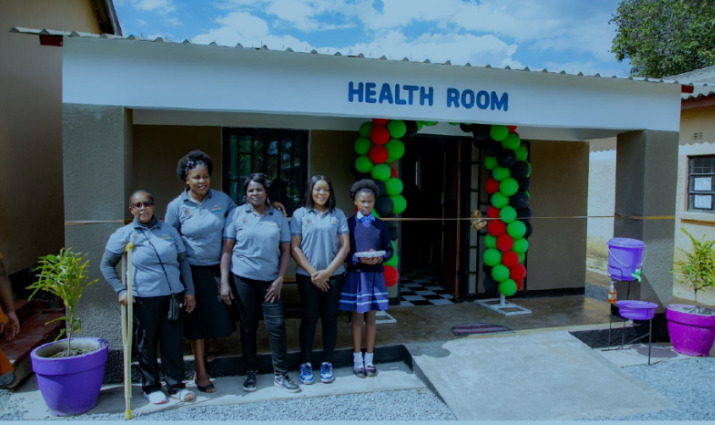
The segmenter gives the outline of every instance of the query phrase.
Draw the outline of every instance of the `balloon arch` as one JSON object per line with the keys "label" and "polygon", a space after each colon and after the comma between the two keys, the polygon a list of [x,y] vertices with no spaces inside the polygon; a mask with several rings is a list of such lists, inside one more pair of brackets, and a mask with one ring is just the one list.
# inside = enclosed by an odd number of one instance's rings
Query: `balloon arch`
{"label": "balloon arch", "polygon": [[[527,238],[532,234],[529,186],[530,186],[531,165],[528,160],[528,150],[521,142],[515,126],[455,123],[450,124],[459,125],[461,130],[472,134],[474,146],[484,151],[484,165],[490,172],[485,185],[490,201],[486,214],[488,221],[484,242],[483,262],[486,276],[483,282],[485,290],[489,293],[498,292],[509,298],[522,288],[526,273],[524,262],[528,244]],[[399,178],[396,170],[388,165],[401,158],[405,151],[404,139],[415,136],[424,125],[432,126],[437,122],[375,119],[360,124],[359,135],[354,144],[354,149],[358,156],[351,168],[356,179],[371,178],[377,183],[380,192],[373,212],[376,217],[391,218],[399,216],[407,207],[407,202],[402,194],[403,184]],[[385,265],[385,278],[388,286],[395,286],[399,280],[397,266],[399,261],[396,248],[397,222],[389,219],[387,223],[395,254]]]}

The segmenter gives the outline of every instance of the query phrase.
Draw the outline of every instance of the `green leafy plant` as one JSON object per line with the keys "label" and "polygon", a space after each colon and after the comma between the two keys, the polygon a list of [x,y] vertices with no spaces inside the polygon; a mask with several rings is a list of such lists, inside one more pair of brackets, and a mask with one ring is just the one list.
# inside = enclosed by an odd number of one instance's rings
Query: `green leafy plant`
{"label": "green leafy plant", "polygon": [[85,289],[96,283],[97,279],[90,281],[86,271],[90,261],[85,259],[86,255],[74,252],[71,248],[62,248],[58,255],[47,255],[39,258],[39,265],[36,269],[38,280],[26,288],[34,290],[28,299],[32,299],[39,291],[45,291],[59,297],[63,302],[66,310],[65,315],[47,322],[47,324],[60,320],[65,321],[65,327],[60,332],[56,339],[66,335],[68,339],[66,356],[72,356],[71,342],[72,334],[81,333],[81,321],[76,315],[76,309]]}
{"label": "green leafy plant", "polygon": [[676,268],[672,269],[680,276],[684,282],[694,290],[695,303],[697,303],[697,292],[708,287],[715,286],[715,251],[713,247],[715,240],[705,240],[705,235],[699,240],[695,239],[692,235],[683,228],[680,229],[689,237],[692,243],[692,249],[689,251],[678,249],[686,255],[686,260],[679,260],[675,262]]}

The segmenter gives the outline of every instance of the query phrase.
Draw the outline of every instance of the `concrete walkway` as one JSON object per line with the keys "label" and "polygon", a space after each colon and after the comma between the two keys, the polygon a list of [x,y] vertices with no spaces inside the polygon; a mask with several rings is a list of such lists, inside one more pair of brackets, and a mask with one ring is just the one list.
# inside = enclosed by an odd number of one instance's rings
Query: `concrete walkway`
{"label": "concrete walkway", "polygon": [[[590,348],[564,330],[552,328],[491,335],[471,336],[440,343],[427,343],[406,345],[413,359],[413,370],[401,362],[378,365],[381,373],[375,378],[358,379],[349,367],[336,369],[337,380],[331,384],[316,383],[310,386],[301,386],[302,392],[293,394],[272,386],[272,375],[259,375],[258,391],[246,394],[241,388],[243,376],[214,378],[218,392],[211,394],[197,392],[197,401],[183,404],[173,399],[167,404],[155,406],[145,400],[138,385],[133,386],[132,412],[135,417],[158,410],[242,403],[380,391],[430,388],[443,399],[459,420],[572,420],[603,416],[611,417],[657,411],[673,407],[671,402],[622,370],[622,366],[647,363],[647,344],[607,351]],[[24,420],[51,419],[32,376],[11,396],[25,412]],[[88,413],[124,413],[123,387],[119,385],[103,386],[98,405]],[[664,345],[653,345],[652,362],[683,358]],[[297,372],[290,375],[297,382]],[[192,382],[188,387],[195,390]]]}

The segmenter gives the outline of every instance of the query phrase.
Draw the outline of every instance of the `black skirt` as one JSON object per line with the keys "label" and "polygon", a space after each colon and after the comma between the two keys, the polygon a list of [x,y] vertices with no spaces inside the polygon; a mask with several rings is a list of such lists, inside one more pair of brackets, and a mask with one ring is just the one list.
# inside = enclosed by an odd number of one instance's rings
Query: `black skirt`
{"label": "black skirt", "polygon": [[195,289],[196,307],[192,313],[184,315],[184,336],[191,340],[211,338],[221,338],[226,337],[236,330],[230,307],[225,305],[220,297],[220,266],[191,266],[193,280]]}

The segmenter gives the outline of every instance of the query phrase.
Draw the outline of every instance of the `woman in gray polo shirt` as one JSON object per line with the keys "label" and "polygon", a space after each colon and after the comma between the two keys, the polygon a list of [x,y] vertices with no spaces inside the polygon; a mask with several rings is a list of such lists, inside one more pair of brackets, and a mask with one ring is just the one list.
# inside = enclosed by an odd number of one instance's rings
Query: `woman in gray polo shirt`
{"label": "woman in gray polo shirt", "polygon": [[241,340],[243,355],[247,368],[247,376],[242,388],[248,392],[256,390],[257,365],[256,338],[259,305],[262,310],[265,325],[269,332],[274,372],[274,385],[292,392],[300,391],[300,387],[291,381],[287,374],[286,361],[286,333],[281,294],[284,276],[289,262],[290,234],[287,219],[267,202],[270,182],[265,174],[253,173],[246,179],[244,187],[247,203],[236,208],[226,222],[221,255],[221,296],[226,304],[231,304],[232,298],[236,301],[241,319]]}
{"label": "woman in gray polo shirt", "polygon": [[206,367],[206,362],[211,360],[209,354],[216,355],[215,338],[226,337],[236,330],[229,308],[222,301],[219,294],[220,278],[220,270],[219,266],[222,241],[222,234],[226,218],[236,205],[230,197],[223,192],[210,189],[213,162],[207,154],[199,150],[194,150],[182,157],[177,164],[177,175],[186,185],[186,189],[168,205],[164,221],[178,230],[185,245],[196,291],[197,309],[184,317],[184,335],[191,343],[196,365],[195,383],[200,391],[211,393],[215,391],[215,387],[209,378]]}
{"label": "woman in gray polo shirt", "polygon": [[134,339],[138,353],[139,370],[142,376],[142,387],[145,396],[152,404],[160,404],[169,401],[161,390],[160,373],[156,350],[159,341],[161,349],[161,371],[166,381],[169,394],[184,402],[194,400],[194,393],[185,388],[184,379],[182,320],[168,318],[172,294],[184,294],[183,301],[189,314],[195,307],[194,287],[184,245],[176,229],[158,220],[154,214],[154,197],[146,191],[137,191],[130,197],[130,210],[134,218],[133,222],[116,230],[109,238],[100,267],[105,278],[118,295],[118,302],[127,305],[127,294],[117,272],[116,268],[128,243],[133,242],[133,267],[128,272],[134,272],[133,296],[134,300]]}
{"label": "woman in gray polo shirt", "polygon": [[332,182],[327,176],[317,175],[310,178],[302,207],[295,211],[291,220],[291,252],[297,264],[296,278],[302,301],[302,314],[300,326],[301,363],[300,370],[300,381],[304,384],[312,384],[314,379],[312,370],[311,357],[317,321],[321,317],[323,344],[323,356],[320,371],[321,382],[330,383],[334,381],[333,364],[333,357],[337,336],[338,305],[345,271],[343,263],[350,249],[348,224],[344,212],[337,208]]}

